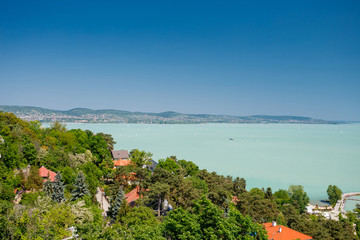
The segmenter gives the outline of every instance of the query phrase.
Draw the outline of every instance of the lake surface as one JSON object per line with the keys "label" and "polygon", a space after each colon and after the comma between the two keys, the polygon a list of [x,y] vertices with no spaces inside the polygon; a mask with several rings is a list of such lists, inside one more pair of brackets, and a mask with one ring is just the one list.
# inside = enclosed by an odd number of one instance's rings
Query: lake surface
{"label": "lake surface", "polygon": [[358,199],[359,201],[353,200],[346,200],[345,206],[345,210],[348,211],[350,211],[356,208],[356,204],[360,204],[360,197],[360,196],[352,196],[348,198],[353,199]]}
{"label": "lake surface", "polygon": [[215,171],[219,174],[243,177],[247,180],[247,190],[256,187],[271,187],[273,191],[280,188],[287,189],[292,184],[303,185],[311,199],[318,200],[327,198],[326,192],[328,185],[336,185],[344,192],[351,192],[360,191],[360,124],[324,125],[278,124],[182,124],[167,125],[153,124],[74,124],[68,123],[67,129],[88,129],[96,133],[101,132],[111,134],[116,142],[115,149],[123,149],[130,150],[136,148],[153,153],[153,159],[157,160],[172,155],[176,155],[178,159],[190,160],[197,164],[201,169],[205,168],[210,171]]}

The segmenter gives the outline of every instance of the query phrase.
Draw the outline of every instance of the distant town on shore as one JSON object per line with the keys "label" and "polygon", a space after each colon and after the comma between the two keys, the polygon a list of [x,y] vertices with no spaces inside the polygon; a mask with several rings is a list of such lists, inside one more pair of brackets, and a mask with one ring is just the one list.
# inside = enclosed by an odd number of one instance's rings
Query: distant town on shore
{"label": "distant town on shore", "polygon": [[54,121],[72,123],[133,123],[156,124],[186,124],[209,123],[284,123],[307,124],[338,124],[346,122],[324,120],[298,116],[276,116],[262,115],[242,116],[222,115],[200,114],[184,114],[170,111],[159,113],[154,113],[134,112],[110,109],[95,110],[84,108],[76,108],[69,110],[53,110],[44,108],[28,106],[16,106],[0,105],[0,111],[13,113],[20,118],[29,121],[39,121],[43,123],[56,122]]}

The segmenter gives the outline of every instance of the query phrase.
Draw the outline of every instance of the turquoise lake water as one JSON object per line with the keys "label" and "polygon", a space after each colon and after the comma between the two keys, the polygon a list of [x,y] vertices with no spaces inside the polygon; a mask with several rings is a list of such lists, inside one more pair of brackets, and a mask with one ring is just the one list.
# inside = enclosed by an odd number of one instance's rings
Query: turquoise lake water
{"label": "turquoise lake water", "polygon": [[112,135],[117,143],[114,148],[130,150],[136,148],[153,153],[153,159],[157,160],[172,155],[176,155],[178,159],[190,160],[197,164],[201,169],[205,168],[210,171],[215,171],[220,174],[243,177],[247,180],[247,190],[256,187],[271,187],[273,191],[280,188],[287,189],[292,184],[303,185],[311,199],[318,200],[327,198],[326,192],[328,185],[336,185],[344,192],[360,191],[360,124],[322,125],[280,124],[200,124],[188,125],[177,124],[173,125],[141,124],[67,124],[68,129],[78,128],[83,129],[88,129],[94,132],[104,132]]}
{"label": "turquoise lake water", "polygon": [[354,209],[355,207],[356,209],[356,204],[360,204],[360,197],[360,196],[353,196],[349,198],[352,199],[358,199],[359,201],[353,200],[346,200],[345,206],[345,210],[348,211],[350,211]]}

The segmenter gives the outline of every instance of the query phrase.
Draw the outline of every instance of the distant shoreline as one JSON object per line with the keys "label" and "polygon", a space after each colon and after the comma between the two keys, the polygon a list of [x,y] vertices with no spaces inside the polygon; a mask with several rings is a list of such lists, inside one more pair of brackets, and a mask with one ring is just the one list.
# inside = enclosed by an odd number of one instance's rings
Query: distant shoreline
{"label": "distant shoreline", "polygon": [[222,115],[200,114],[184,114],[170,111],[159,113],[132,112],[112,109],[95,110],[83,108],[77,108],[64,111],[47,109],[43,108],[26,106],[14,106],[0,105],[0,111],[13,113],[18,117],[24,120],[31,121],[39,121],[43,123],[50,123],[58,121],[64,123],[90,123],[143,124],[193,124],[216,123],[249,124],[269,124],[273,123],[288,124],[346,124],[349,122],[343,121],[331,121],[299,116],[285,116],[258,115],[244,116]]}
{"label": "distant shoreline", "polygon": [[[241,125],[242,124],[246,125],[253,124],[266,124],[270,125],[274,124],[274,125],[278,124],[299,125],[343,125],[356,124],[360,124],[360,122],[354,122],[350,123],[346,122],[340,123],[300,123],[280,122],[276,123],[266,122],[258,122],[250,123],[252,122],[236,123],[232,123],[222,122],[224,123],[212,122],[192,123],[143,123],[139,123],[109,122],[62,122],[62,121],[59,123],[66,124],[129,124],[133,125],[131,124],[137,125],[135,124],[143,125],[141,124],[156,125],[196,125],[217,124],[231,124],[235,125],[237,124]],[[56,121],[52,122],[40,122],[43,124],[50,124],[56,122]]]}

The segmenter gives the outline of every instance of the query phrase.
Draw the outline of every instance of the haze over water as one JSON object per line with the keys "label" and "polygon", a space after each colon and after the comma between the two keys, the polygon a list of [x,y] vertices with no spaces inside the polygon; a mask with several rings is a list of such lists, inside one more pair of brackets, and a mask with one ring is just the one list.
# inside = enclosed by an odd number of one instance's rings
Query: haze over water
{"label": "haze over water", "polygon": [[116,142],[115,149],[123,149],[130,150],[136,148],[153,153],[153,159],[157,160],[168,156],[175,155],[180,159],[192,161],[200,167],[225,175],[244,177],[247,182],[247,190],[256,187],[271,187],[274,191],[280,188],[287,189],[292,184],[303,185],[311,199],[318,200],[327,198],[326,188],[331,184],[340,187],[343,192],[360,191],[360,176],[357,171],[360,167],[360,124],[326,125],[276,124],[217,124],[183,125],[179,124],[167,125],[143,124],[67,124],[67,129],[88,129],[96,133],[101,132],[111,134]]}

